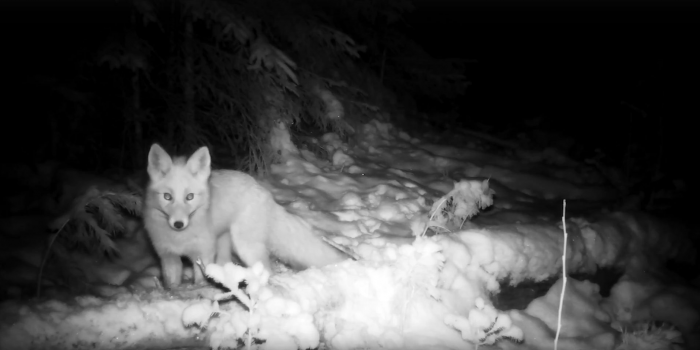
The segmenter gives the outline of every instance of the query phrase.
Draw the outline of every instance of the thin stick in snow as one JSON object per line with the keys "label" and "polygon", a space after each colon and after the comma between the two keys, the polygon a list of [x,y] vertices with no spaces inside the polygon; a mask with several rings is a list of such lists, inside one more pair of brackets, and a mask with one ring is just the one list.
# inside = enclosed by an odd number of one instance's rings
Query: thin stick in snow
{"label": "thin stick in snow", "polygon": [[563,214],[562,219],[564,235],[564,245],[562,259],[562,268],[563,282],[560,300],[558,314],[557,330],[555,338],[554,346],[554,350],[557,350],[558,342],[559,337],[561,328],[561,322],[563,303],[564,298],[567,279],[566,274],[566,261],[567,239],[566,224],[565,219],[566,199],[563,202]]}
{"label": "thin stick in snow", "polygon": [[421,233],[421,237],[425,235],[430,224],[430,222],[432,222],[435,215],[439,210],[441,205],[444,204],[447,199],[447,197],[445,197],[438,205],[436,209],[432,214],[429,219],[429,221],[426,225],[422,234]]}

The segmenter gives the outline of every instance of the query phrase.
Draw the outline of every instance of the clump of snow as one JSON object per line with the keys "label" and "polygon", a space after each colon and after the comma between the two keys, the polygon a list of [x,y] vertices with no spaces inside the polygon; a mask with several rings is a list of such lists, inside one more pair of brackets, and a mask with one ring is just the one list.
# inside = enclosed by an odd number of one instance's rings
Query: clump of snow
{"label": "clump of snow", "polygon": [[340,166],[344,167],[353,165],[354,161],[352,158],[341,150],[336,150],[333,154],[332,158],[332,162],[334,166],[338,167]]}
{"label": "clump of snow", "polygon": [[454,184],[455,188],[434,203],[430,211],[431,217],[431,226],[461,228],[466,220],[478,214],[481,209],[485,209],[493,204],[493,197],[494,191],[488,187],[488,179],[481,182],[463,180]]}
{"label": "clump of snow", "polygon": [[272,152],[283,158],[292,155],[299,155],[300,153],[298,149],[291,140],[288,130],[287,123],[281,120],[272,123],[270,135],[270,145]]}
{"label": "clump of snow", "polygon": [[633,329],[627,329],[623,330],[621,345],[615,349],[617,350],[674,350],[682,347],[683,341],[681,333],[672,325],[668,324],[662,324],[658,326],[652,322],[650,323],[643,323],[635,325]]}
{"label": "clump of snow", "polygon": [[700,336],[697,331],[700,327],[700,293],[697,289],[682,284],[663,282],[654,278],[636,279],[627,273],[612,289],[610,296],[605,301],[604,306],[613,319],[613,325],[621,330],[634,329],[636,324],[654,321],[668,322],[681,332],[688,349],[698,348],[700,344]]}
{"label": "clump of snow", "polygon": [[[202,343],[195,338],[197,332],[185,329],[180,320],[181,314],[190,301],[170,299],[159,293],[138,295],[122,294],[113,299],[105,299],[88,296],[77,297],[69,301],[48,300],[30,305],[19,306],[6,302],[0,306],[0,314],[5,315],[2,320],[0,343],[0,349],[76,349],[86,348],[115,349],[128,347],[137,344],[156,346],[173,342],[188,343],[194,345]],[[15,315],[11,320],[7,315]]]}
{"label": "clump of snow", "polygon": [[[183,324],[210,329],[210,346],[215,349],[222,347],[235,347],[240,340],[249,348],[253,345],[253,339],[264,342],[266,347],[273,349],[298,349],[318,348],[320,335],[313,323],[313,316],[305,311],[299,303],[274,291],[268,284],[270,276],[260,263],[248,269],[228,262],[224,267],[213,264],[206,266],[206,275],[228,288],[230,292],[213,296],[213,303],[201,302],[189,306],[183,314]],[[235,305],[223,311],[217,301],[235,297],[249,310],[245,311]],[[238,290],[239,283],[246,282],[245,295]]]}
{"label": "clump of snow", "polygon": [[[322,337],[329,347],[336,349],[350,349],[359,347],[418,348],[437,343],[434,334],[449,334],[451,327],[443,322],[428,326],[422,322],[427,311],[434,320],[442,320],[448,309],[438,306],[441,292],[438,286],[441,266],[444,262],[440,246],[429,238],[419,238],[411,245],[404,245],[382,263],[367,261],[351,261],[319,269],[310,269],[297,273],[281,273],[270,278],[269,285],[258,284],[257,290],[250,290],[256,284],[249,284],[246,291],[250,298],[242,297],[242,304],[249,306],[249,314],[237,307],[222,312],[204,301],[190,307],[195,311],[187,309],[187,323],[203,326],[200,317],[219,312],[219,316],[211,320],[208,326],[212,336],[210,345],[232,344],[243,339],[248,332],[272,348],[296,349],[315,348]],[[241,280],[255,281],[248,269],[227,264],[224,268],[213,265],[207,266],[207,274],[234,291]],[[461,343],[460,338],[454,337],[453,343]],[[435,306],[425,309],[425,303]]]}
{"label": "clump of snow", "polygon": [[450,314],[445,317],[445,323],[454,327],[462,332],[462,338],[480,345],[492,345],[501,339],[507,339],[519,343],[523,342],[523,333],[521,329],[513,325],[511,318],[506,314],[500,313],[492,306],[485,303],[483,299],[477,298],[475,302],[475,307],[469,311],[468,317]]}

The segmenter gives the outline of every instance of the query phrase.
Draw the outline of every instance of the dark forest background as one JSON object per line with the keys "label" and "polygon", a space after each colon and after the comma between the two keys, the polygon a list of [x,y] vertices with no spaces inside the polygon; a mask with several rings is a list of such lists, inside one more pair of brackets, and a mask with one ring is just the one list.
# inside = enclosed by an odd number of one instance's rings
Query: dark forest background
{"label": "dark forest background", "polygon": [[693,178],[698,65],[696,11],[691,2],[562,2],[351,0],[172,1],[128,0],[80,2],[4,2],[2,14],[7,107],[3,141],[5,164],[55,162],[94,173],[142,171],[148,146],[157,141],[173,152],[186,153],[206,143],[216,151],[217,165],[262,173],[275,157],[267,147],[270,129],[279,121],[288,125],[296,142],[303,145],[305,137],[333,131],[350,140],[358,124],[374,119],[393,122],[420,136],[426,128],[443,132],[466,130],[520,143],[525,148],[555,147],[581,161],[588,159],[622,169],[624,186]]}

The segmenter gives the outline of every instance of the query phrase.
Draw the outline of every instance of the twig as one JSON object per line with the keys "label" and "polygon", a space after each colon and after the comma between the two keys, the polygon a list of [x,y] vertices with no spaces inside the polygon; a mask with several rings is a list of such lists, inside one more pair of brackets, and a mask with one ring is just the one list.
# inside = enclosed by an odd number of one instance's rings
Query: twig
{"label": "twig", "polygon": [[435,215],[439,210],[441,205],[447,200],[447,197],[445,197],[438,205],[433,213],[429,219],[429,222],[427,223],[426,224],[424,231],[421,235],[421,237],[425,235],[429,226],[430,222],[432,222],[433,219]]}
{"label": "twig", "polygon": [[38,273],[37,282],[36,296],[38,297],[40,296],[42,276],[44,267],[50,255],[51,249],[54,243],[58,236],[63,230],[64,228],[70,220],[70,216],[62,225],[54,236],[49,243],[46,253],[40,265],[40,268]]}
{"label": "twig", "polygon": [[561,328],[561,323],[563,304],[567,279],[566,274],[566,261],[567,239],[566,224],[565,219],[566,199],[563,202],[563,214],[562,219],[564,235],[564,245],[562,259],[562,267],[563,281],[558,313],[557,330],[555,338],[554,346],[554,350],[557,350],[559,337]]}

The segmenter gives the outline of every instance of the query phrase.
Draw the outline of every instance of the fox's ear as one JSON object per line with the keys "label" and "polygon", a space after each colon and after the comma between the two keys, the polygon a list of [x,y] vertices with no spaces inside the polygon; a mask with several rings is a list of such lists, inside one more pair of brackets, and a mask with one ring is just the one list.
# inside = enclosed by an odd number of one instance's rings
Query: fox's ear
{"label": "fox's ear", "polygon": [[208,148],[205,146],[200,148],[190,156],[188,160],[186,165],[188,170],[194,175],[201,178],[206,179],[209,177],[211,170],[211,159],[210,154]]}
{"label": "fox's ear", "polygon": [[172,158],[168,154],[162,147],[157,144],[153,144],[149,152],[148,157],[148,165],[147,169],[148,173],[152,180],[161,178],[171,170],[172,164]]}

